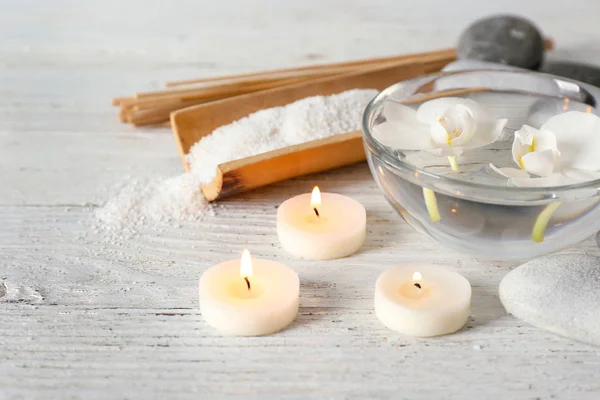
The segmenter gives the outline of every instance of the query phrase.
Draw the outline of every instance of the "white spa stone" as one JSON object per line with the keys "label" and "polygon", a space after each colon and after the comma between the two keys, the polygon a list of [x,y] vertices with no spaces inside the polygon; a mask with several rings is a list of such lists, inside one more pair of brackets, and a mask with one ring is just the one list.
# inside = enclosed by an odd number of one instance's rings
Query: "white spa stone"
{"label": "white spa stone", "polygon": [[500,283],[499,292],[500,299],[507,312],[524,321],[539,328],[579,341],[600,346],[600,258],[586,255],[570,254],[559,254],[536,259],[519,266],[506,275]]}
{"label": "white spa stone", "polygon": [[268,260],[252,258],[252,269],[249,278],[252,289],[248,290],[247,284],[240,272],[240,258],[224,262],[213,267],[204,272],[199,281],[199,292],[200,310],[206,322],[225,335],[238,336],[255,336],[271,334],[283,329],[293,322],[297,314],[299,305],[299,279],[296,273],[290,268],[282,264]]}
{"label": "white spa stone", "polygon": [[[424,337],[438,336],[455,332],[464,326],[470,316],[471,286],[467,279],[461,275],[445,267],[426,263],[417,262],[403,264],[390,268],[382,273],[376,282],[374,307],[378,318],[387,327],[392,330],[406,335]],[[415,286],[417,282],[420,287]]]}
{"label": "white spa stone", "polygon": [[364,207],[358,202],[348,197],[332,193],[321,193],[322,202],[318,207],[319,216],[316,215],[311,205],[311,193],[306,193],[287,200],[278,207],[277,218],[277,231],[280,243],[285,250],[298,257],[309,259],[332,259],[344,257],[354,253],[361,247],[364,242],[366,234],[366,212]]}

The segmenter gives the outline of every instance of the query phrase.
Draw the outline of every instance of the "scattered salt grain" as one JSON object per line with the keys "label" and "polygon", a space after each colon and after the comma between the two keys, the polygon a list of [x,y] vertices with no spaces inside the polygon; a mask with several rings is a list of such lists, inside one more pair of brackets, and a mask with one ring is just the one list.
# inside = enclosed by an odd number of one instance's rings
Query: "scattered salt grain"
{"label": "scattered salt grain", "polygon": [[160,230],[161,228],[177,226],[181,224],[199,221],[208,212],[212,212],[212,207],[206,202],[199,189],[199,184],[192,174],[184,174],[166,179],[142,179],[132,178],[122,187],[117,190],[115,194],[103,207],[96,210],[94,217],[97,222],[95,226],[97,231],[105,236],[108,242],[121,243],[134,236],[143,229],[149,229]]}
{"label": "scattered salt grain", "polygon": [[165,227],[178,227],[183,224],[197,222],[206,215],[215,216],[215,209],[207,203],[199,189],[201,184],[210,182],[215,176],[217,165],[229,161],[259,154],[273,150],[360,129],[362,114],[367,104],[378,92],[373,89],[356,89],[329,96],[318,96],[306,98],[287,105],[258,111],[230,124],[218,128],[195,144],[187,157],[191,167],[191,172],[170,178],[143,179],[133,178],[117,190],[104,206],[95,211],[94,229],[103,234],[109,243],[122,243],[142,230],[160,230]]}

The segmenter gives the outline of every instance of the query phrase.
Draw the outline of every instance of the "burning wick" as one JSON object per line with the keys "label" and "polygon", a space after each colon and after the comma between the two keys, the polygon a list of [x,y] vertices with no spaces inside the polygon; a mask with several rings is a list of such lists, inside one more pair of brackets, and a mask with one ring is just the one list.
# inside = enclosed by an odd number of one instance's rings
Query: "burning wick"
{"label": "burning wick", "polygon": [[422,287],[420,283],[417,281],[420,281],[422,279],[422,275],[418,272],[415,272],[412,277],[414,281],[416,281],[413,285],[419,289],[422,289]]}
{"label": "burning wick", "polygon": [[[414,286],[420,289],[422,288],[420,284],[421,283],[414,283]],[[249,283],[248,284],[249,286]]]}
{"label": "burning wick", "polygon": [[321,204],[321,195],[318,186],[315,186],[315,187],[312,192],[311,197],[311,206],[313,209],[317,217],[321,217],[320,216],[317,206],[318,208]]}
{"label": "burning wick", "polygon": [[249,280],[248,277],[244,277],[244,279],[246,282],[248,290],[251,290],[251,285]]}

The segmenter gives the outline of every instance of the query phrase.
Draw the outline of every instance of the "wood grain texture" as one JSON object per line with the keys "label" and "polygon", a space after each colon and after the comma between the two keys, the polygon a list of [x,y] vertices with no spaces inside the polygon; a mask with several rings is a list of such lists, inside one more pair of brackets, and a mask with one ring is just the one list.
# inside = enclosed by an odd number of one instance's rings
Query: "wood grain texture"
{"label": "wood grain texture", "polygon": [[[598,399],[600,391],[600,350],[546,333],[506,315],[497,297],[497,283],[515,264],[478,260],[448,250],[414,232],[387,206],[363,164],[290,180],[217,203],[216,214],[196,224],[144,232],[122,245],[109,245],[89,227],[92,211],[105,202],[113,186],[131,177],[170,176],[182,170],[169,128],[136,130],[119,124],[108,101],[116,94],[157,89],[162,81],[362,58],[451,47],[462,26],[478,16],[510,11],[530,16],[554,37],[559,48],[549,56],[600,64],[600,48],[596,21],[600,4],[592,0],[577,3],[508,1],[484,2],[474,0],[399,2],[395,0],[282,2],[277,0],[204,2],[183,0],[174,6],[155,0],[84,2],[61,0],[53,1],[0,2],[0,222],[0,399],[118,399],[149,398],[230,399],[389,399]],[[197,277],[209,266],[237,255],[246,246],[257,256],[283,261],[298,272],[302,283],[300,313],[294,325],[279,334],[262,338],[221,338],[204,324],[197,310]],[[402,337],[383,328],[374,317],[372,302],[374,280],[388,265],[411,260],[426,260],[451,265],[467,277],[473,285],[473,314],[466,329],[456,335],[428,340]],[[325,190],[347,194],[362,202],[367,209],[369,230],[365,247],[354,257],[325,262],[293,260],[280,250],[275,232],[275,207],[288,197],[311,190],[315,183]],[[591,239],[572,251],[599,254]]]}

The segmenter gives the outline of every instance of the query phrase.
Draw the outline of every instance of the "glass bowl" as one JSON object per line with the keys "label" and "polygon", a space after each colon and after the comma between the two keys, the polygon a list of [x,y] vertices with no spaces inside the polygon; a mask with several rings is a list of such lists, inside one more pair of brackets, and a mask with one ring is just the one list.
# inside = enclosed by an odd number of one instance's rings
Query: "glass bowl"
{"label": "glass bowl", "polygon": [[[483,258],[503,260],[532,258],[570,247],[588,238],[600,229],[600,179],[564,186],[538,187],[516,187],[488,167],[492,162],[499,167],[515,167],[511,151],[514,132],[524,124],[539,128],[550,116],[570,110],[598,113],[600,89],[558,77],[531,72],[488,70],[472,70],[431,74],[396,84],[384,90],[370,102],[365,111],[362,124],[365,149],[371,172],[388,202],[406,222],[418,231],[429,236],[445,246]],[[378,142],[372,135],[372,128],[385,120],[382,110],[386,101],[395,101],[416,107],[425,100],[448,96],[469,98],[484,104],[495,117],[508,119],[501,138],[490,145],[465,153],[459,157],[459,172],[452,171],[446,158],[424,151],[392,149]],[[440,219],[436,222],[431,216],[426,193],[434,195]]]}

